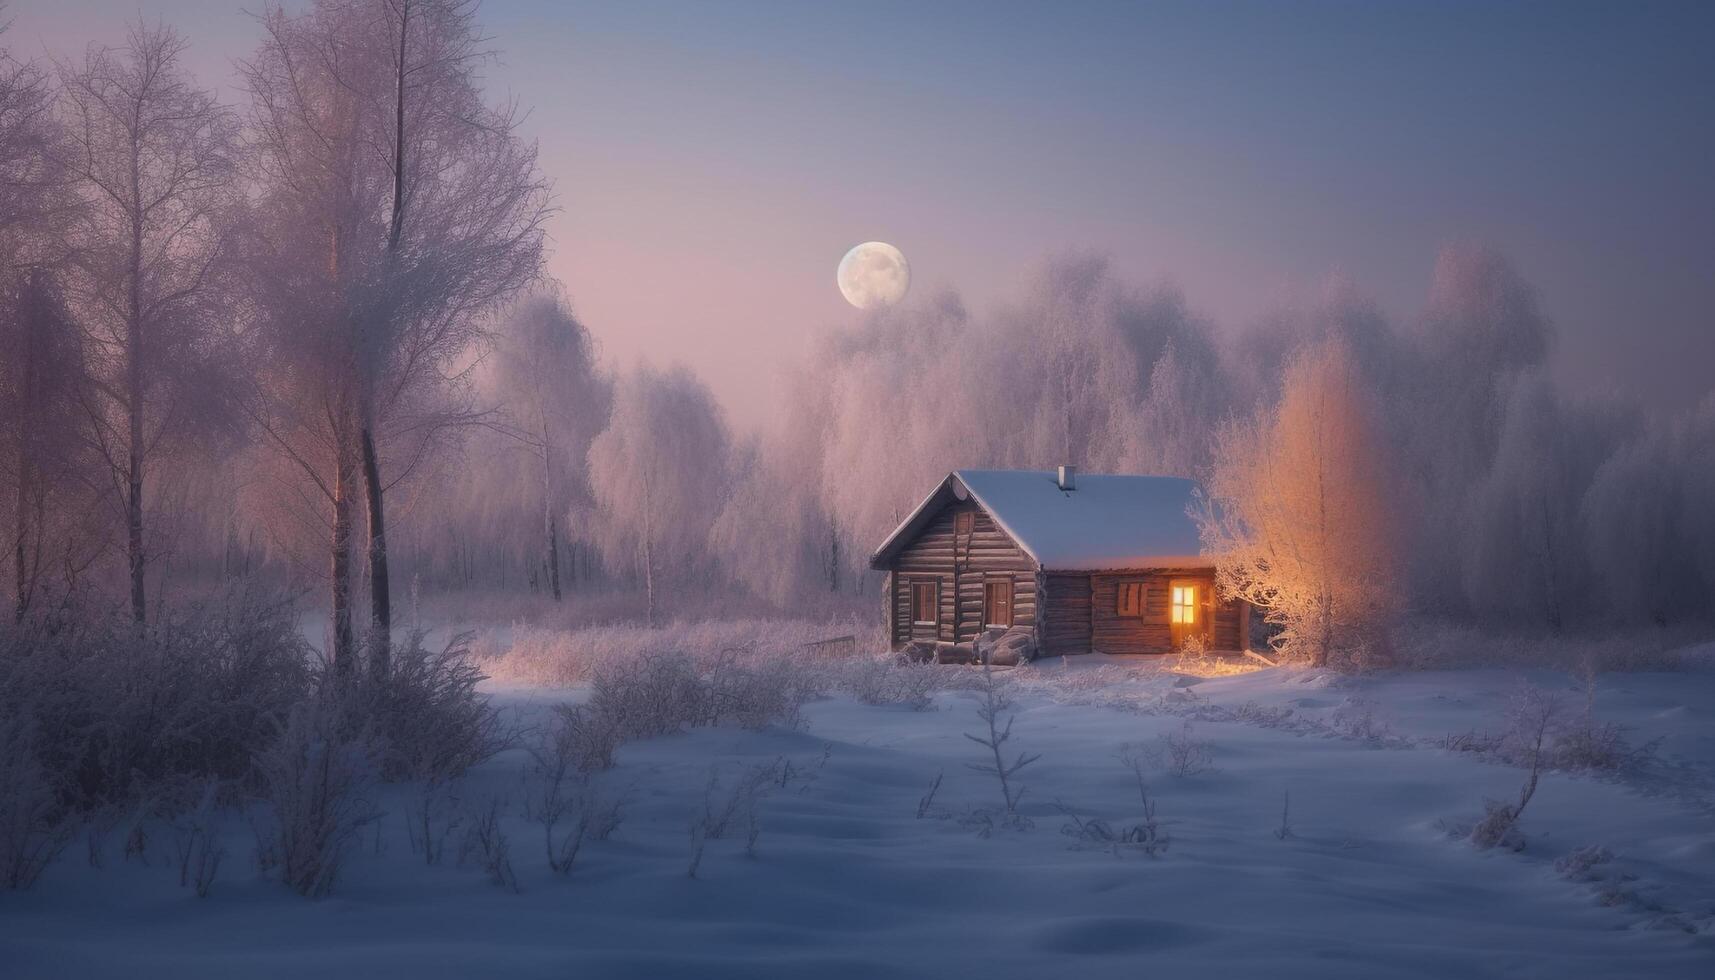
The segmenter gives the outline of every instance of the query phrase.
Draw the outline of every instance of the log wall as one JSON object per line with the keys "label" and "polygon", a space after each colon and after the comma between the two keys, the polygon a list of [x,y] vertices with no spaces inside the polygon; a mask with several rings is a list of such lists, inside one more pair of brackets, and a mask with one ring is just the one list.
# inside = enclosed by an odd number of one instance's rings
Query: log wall
{"label": "log wall", "polygon": [[[1094,573],[1042,572],[981,507],[971,501],[952,501],[931,519],[918,536],[898,551],[891,562],[884,587],[888,598],[890,639],[896,649],[913,640],[970,642],[984,629],[984,583],[998,577],[1013,583],[1013,626],[1036,629],[1041,655],[1050,656],[1085,653],[1094,650],[1112,654],[1160,654],[1173,652],[1169,604],[1171,582],[1176,579],[1195,581],[1204,597],[1214,597],[1214,580],[1208,569],[1163,569]],[[1240,651],[1247,637],[1242,622],[1246,607],[1235,601],[1212,601],[1201,616],[1211,648],[1220,651]],[[911,612],[913,585],[927,582],[936,585],[938,600],[936,623],[915,624]],[[1118,616],[1119,586],[1126,582],[1142,582],[1146,588],[1143,617]],[[958,514],[970,514],[969,531],[958,532]]]}
{"label": "log wall", "polygon": [[[1033,628],[1036,624],[1037,585],[1032,562],[980,507],[970,500],[946,504],[915,539],[901,549],[891,564],[891,636],[896,647],[912,640],[971,641],[983,630],[984,583],[994,577],[1009,579],[1013,585],[1013,626]],[[930,626],[913,623],[911,612],[912,585],[923,581],[937,584],[939,599],[938,622]],[[957,514],[970,513],[970,531],[956,534]]]}
{"label": "log wall", "polygon": [[[1158,570],[1092,575],[1092,649],[1111,654],[1156,654],[1173,652],[1170,600],[1172,582],[1179,581],[1195,584],[1204,600],[1198,616],[1212,650],[1231,652],[1242,649],[1241,624],[1242,602],[1216,599],[1213,576],[1206,569]],[[1144,615],[1140,617],[1123,617],[1118,614],[1120,584],[1140,581],[1145,587]]]}

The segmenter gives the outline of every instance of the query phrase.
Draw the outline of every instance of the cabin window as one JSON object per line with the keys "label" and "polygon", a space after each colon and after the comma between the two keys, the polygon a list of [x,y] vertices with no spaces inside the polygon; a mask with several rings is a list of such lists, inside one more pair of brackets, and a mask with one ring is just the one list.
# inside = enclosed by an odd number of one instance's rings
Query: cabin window
{"label": "cabin window", "polygon": [[974,513],[970,511],[963,511],[955,514],[954,529],[956,535],[968,535],[972,533],[974,526]]}
{"label": "cabin window", "polygon": [[1177,624],[1196,624],[1196,596],[1197,588],[1193,586],[1173,586],[1171,600],[1171,622]]}
{"label": "cabin window", "polygon": [[913,623],[919,625],[933,625],[938,623],[938,584],[934,582],[912,582],[911,587],[911,612]]}
{"label": "cabin window", "polygon": [[985,626],[991,628],[1011,628],[1013,620],[1013,599],[1014,595],[1013,582],[1008,579],[988,580],[985,584],[984,620]]}
{"label": "cabin window", "polygon": [[1117,589],[1117,615],[1123,617],[1142,617],[1145,613],[1145,583],[1141,581],[1119,582]]}

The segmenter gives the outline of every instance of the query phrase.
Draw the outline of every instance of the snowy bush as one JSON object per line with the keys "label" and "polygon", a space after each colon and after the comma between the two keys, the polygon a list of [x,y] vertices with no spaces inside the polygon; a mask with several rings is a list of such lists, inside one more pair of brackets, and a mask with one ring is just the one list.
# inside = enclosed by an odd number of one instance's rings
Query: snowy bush
{"label": "snowy bush", "polygon": [[34,718],[37,729],[31,739],[38,761],[66,805],[80,811],[128,804],[148,796],[193,803],[182,790],[207,778],[236,783],[250,775],[252,754],[270,741],[290,706],[306,696],[311,686],[310,649],[299,634],[291,606],[239,591],[170,615],[142,631],[121,614],[84,608],[0,626],[0,718]]}
{"label": "snowy bush", "polygon": [[303,896],[322,897],[330,892],[347,857],[357,843],[361,830],[382,815],[369,796],[378,780],[383,748],[373,737],[346,733],[338,707],[326,701],[311,700],[292,707],[275,740],[256,756],[256,765],[271,812],[257,827],[259,864],[278,864],[283,882]]}
{"label": "snowy bush", "polygon": [[219,782],[210,778],[205,785],[197,806],[173,823],[180,887],[194,886],[198,898],[207,897],[226,852],[220,844],[217,825]]}
{"label": "snowy bush", "polygon": [[1509,708],[1510,729],[1505,739],[1528,767],[1529,774],[1516,802],[1485,800],[1485,817],[1470,831],[1469,840],[1481,850],[1499,846],[1518,851],[1524,847],[1524,838],[1517,828],[1518,821],[1534,794],[1547,758],[1548,741],[1559,716],[1561,705],[1557,697],[1540,689],[1526,686],[1515,693]]}
{"label": "snowy bush", "polygon": [[1213,769],[1213,743],[1195,738],[1192,720],[1186,719],[1179,730],[1159,736],[1166,761],[1166,768],[1176,776],[1183,777],[1205,773]]}
{"label": "snowy bush", "polygon": [[1145,772],[1160,765],[1160,754],[1150,747],[1128,745],[1121,746],[1118,759],[1133,774],[1140,800],[1141,820],[1117,828],[1098,818],[1085,819],[1080,813],[1062,804],[1056,804],[1069,821],[1062,828],[1062,833],[1076,840],[1075,846],[1092,846],[1106,848],[1117,854],[1129,851],[1154,857],[1166,851],[1171,839],[1161,828],[1156,816],[1156,804],[1149,794]]}
{"label": "snowy bush", "polygon": [[918,663],[892,655],[857,658],[846,664],[838,676],[838,686],[863,703],[873,705],[903,705],[917,712],[932,709],[935,693],[948,685],[947,671],[931,663]]}
{"label": "snowy bush", "polygon": [[15,715],[0,719],[0,884],[9,889],[26,889],[32,886],[70,839],[70,827],[57,785],[40,759],[33,717]]}
{"label": "snowy bush", "polygon": [[1375,716],[1378,705],[1374,699],[1355,695],[1347,698],[1331,712],[1331,726],[1335,731],[1352,738],[1370,741],[1382,738],[1388,734],[1388,727],[1385,722],[1379,722]]}
{"label": "snowy bush", "polygon": [[647,655],[668,652],[703,666],[711,663],[730,651],[739,651],[744,661],[760,656],[794,656],[836,671],[845,660],[837,655],[819,656],[807,653],[807,647],[834,634],[853,634],[858,649],[875,649],[886,644],[872,621],[824,621],[767,619],[741,619],[672,624],[654,629],[635,624],[613,624],[566,630],[551,630],[519,625],[513,626],[511,648],[483,660],[483,670],[498,681],[539,686],[567,686],[588,682],[601,665],[608,662],[634,662]]}
{"label": "snowy bush", "polygon": [[585,712],[561,710],[538,744],[531,748],[532,765],[527,776],[525,810],[527,817],[542,826],[547,862],[551,870],[561,874],[570,872],[585,839],[605,839],[619,825],[621,802],[603,797],[589,774],[590,749],[585,740]]}
{"label": "snowy bush", "polygon": [[510,857],[510,839],[501,826],[501,816],[507,803],[501,796],[493,796],[472,809],[464,821],[468,829],[461,850],[460,863],[474,859],[488,875],[492,883],[515,893],[521,891]]}
{"label": "snowy bush", "polygon": [[420,781],[413,797],[406,807],[405,819],[408,843],[413,853],[422,856],[427,865],[438,865],[444,857],[447,837],[460,826],[459,796],[460,781],[430,777]]}
{"label": "snowy bush", "polygon": [[593,673],[590,683],[591,695],[588,703],[591,711],[612,721],[613,729],[622,741],[653,737],[673,733],[702,721],[706,716],[702,682],[689,658],[666,653],[648,653],[634,660],[611,660],[603,662]]}
{"label": "snowy bush", "polygon": [[778,784],[783,786],[790,771],[782,757],[771,764],[746,766],[727,786],[721,781],[719,771],[711,768],[702,807],[692,818],[689,826],[690,854],[687,877],[696,878],[708,841],[722,839],[741,831],[745,838],[747,855],[753,856],[761,832],[760,803]]}
{"label": "snowy bush", "polygon": [[1575,850],[1556,859],[1554,865],[1557,872],[1566,877],[1575,881],[1587,881],[1597,877],[1595,869],[1612,861],[1614,855],[1607,848],[1599,845],[1589,845]]}
{"label": "snowy bush", "polygon": [[382,776],[388,779],[454,777],[500,750],[507,743],[497,713],[477,688],[485,676],[468,651],[469,634],[456,635],[438,650],[424,647],[421,632],[393,648],[389,672],[384,676],[369,674],[343,679],[329,674],[321,682],[338,699],[348,729],[361,729],[381,743]]}

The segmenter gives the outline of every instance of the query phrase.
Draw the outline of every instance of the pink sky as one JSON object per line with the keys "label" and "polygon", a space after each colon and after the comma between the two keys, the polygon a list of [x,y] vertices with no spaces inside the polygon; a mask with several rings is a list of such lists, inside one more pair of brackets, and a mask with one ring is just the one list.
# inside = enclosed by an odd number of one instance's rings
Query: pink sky
{"label": "pink sky", "polygon": [[[1545,308],[1561,327],[1561,374],[1576,385],[1632,388],[1665,405],[1684,405],[1709,387],[1707,365],[1715,362],[1715,245],[1713,73],[1693,42],[1710,18],[1693,5],[1626,20],[1617,9],[1576,5],[1365,6],[896,4],[599,4],[493,0],[482,17],[504,59],[491,80],[525,104],[559,203],[551,267],[613,364],[686,362],[706,378],[741,427],[764,423],[777,406],[779,375],[815,334],[856,320],[834,285],[834,267],[849,246],[872,238],[897,244],[912,263],[914,299],[953,286],[975,310],[1008,299],[1043,257],[1070,247],[1107,250],[1120,276],[1137,284],[1177,281],[1195,310],[1235,328],[1341,271],[1398,319],[1417,315],[1438,247],[1455,239],[1498,245],[1542,291]],[[193,68],[232,97],[230,62],[254,44],[254,24],[232,3],[191,0],[124,2],[15,2],[10,42],[19,54],[77,51],[85,39],[116,41],[128,15],[164,16],[191,37]]]}

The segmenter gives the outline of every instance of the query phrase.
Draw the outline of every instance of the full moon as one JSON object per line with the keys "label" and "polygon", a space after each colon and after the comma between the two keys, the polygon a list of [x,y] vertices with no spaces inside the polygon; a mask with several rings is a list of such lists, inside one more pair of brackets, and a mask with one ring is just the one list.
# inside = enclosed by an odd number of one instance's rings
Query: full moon
{"label": "full moon", "polygon": [[909,287],[910,273],[907,261],[898,249],[887,243],[871,241],[854,246],[842,259],[837,270],[837,284],[844,298],[856,308],[868,310],[894,305],[903,298]]}

